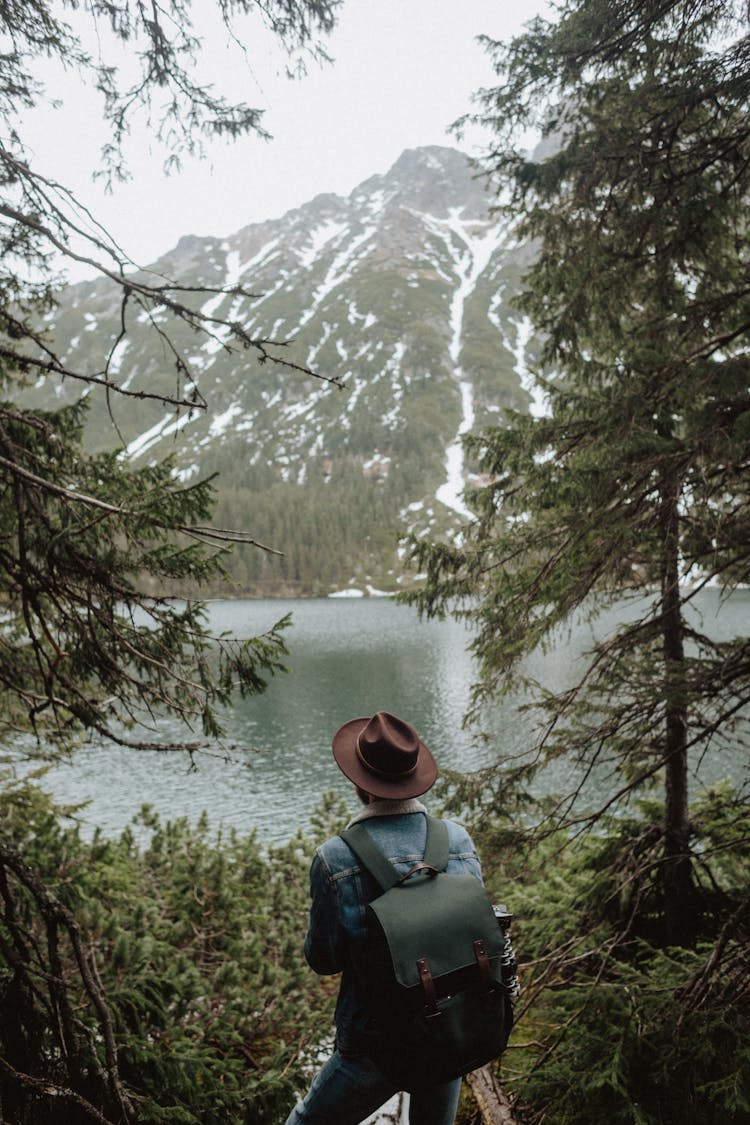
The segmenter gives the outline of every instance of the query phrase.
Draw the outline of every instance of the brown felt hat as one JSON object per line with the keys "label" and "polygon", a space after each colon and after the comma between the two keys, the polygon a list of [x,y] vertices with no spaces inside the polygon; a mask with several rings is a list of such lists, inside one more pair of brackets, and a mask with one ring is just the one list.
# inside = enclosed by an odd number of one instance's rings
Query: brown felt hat
{"label": "brown felt hat", "polygon": [[437,776],[437,767],[433,756],[410,724],[385,711],[381,711],[370,717],[352,719],[342,725],[333,736],[333,755],[339,767],[348,779],[371,795],[386,798],[410,798],[425,793],[433,784]]}

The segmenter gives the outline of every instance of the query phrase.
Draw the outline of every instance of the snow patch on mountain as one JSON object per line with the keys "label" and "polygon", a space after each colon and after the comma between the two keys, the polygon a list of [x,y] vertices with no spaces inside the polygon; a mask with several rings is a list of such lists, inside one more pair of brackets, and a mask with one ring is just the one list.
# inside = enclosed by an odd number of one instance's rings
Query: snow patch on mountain
{"label": "snow patch on mountain", "polygon": [[[108,371],[110,376],[114,376],[120,373],[122,362],[130,345],[129,339],[121,339],[117,343],[113,351],[109,354]],[[126,389],[132,381],[135,371],[133,370],[128,378],[120,385],[120,389]]]}
{"label": "snow patch on mountain", "polygon": [[212,418],[209,427],[209,438],[217,438],[226,432],[229,428],[234,418],[242,413],[242,406],[237,402],[230,405],[226,410]]}
{"label": "snow patch on mountain", "polygon": [[531,322],[528,317],[524,317],[516,323],[516,345],[514,351],[515,369],[523,388],[530,396],[529,412],[534,417],[544,417],[550,415],[550,407],[548,398],[543,387],[535,378],[528,369],[526,358],[526,350],[533,331]]}
{"label": "snow patch on mountain", "polygon": [[368,228],[351,242],[347,247],[336,255],[322,282],[315,290],[311,303],[298,322],[300,328],[307,324],[312,318],[325,298],[334,290],[350,278],[358,260],[357,252],[360,246],[371,240],[375,232],[372,228]]}
{"label": "snow patch on mountain", "polygon": [[194,415],[190,413],[179,414],[175,416],[174,412],[170,412],[147,431],[130,442],[125,448],[123,452],[124,457],[131,459],[141,456],[164,438],[174,434],[181,430],[193,420]]}
{"label": "snow patch on mountain", "polygon": [[346,233],[349,225],[345,221],[329,219],[314,227],[308,232],[305,246],[297,249],[297,255],[302,268],[309,269],[316,262],[325,246],[330,242]]}
{"label": "snow patch on mountain", "polygon": [[449,210],[448,219],[441,219],[433,215],[427,216],[430,227],[443,238],[452,258],[454,271],[458,281],[451,300],[450,311],[451,340],[449,346],[449,355],[460,394],[461,418],[456,436],[446,451],[446,480],[436,492],[436,499],[465,519],[474,519],[473,514],[463,501],[463,492],[465,485],[465,463],[463,437],[473,428],[475,420],[473,385],[464,376],[460,361],[465,304],[502,240],[503,231],[495,225],[487,224],[478,227],[475,219],[469,222],[461,218],[464,209],[455,207]]}

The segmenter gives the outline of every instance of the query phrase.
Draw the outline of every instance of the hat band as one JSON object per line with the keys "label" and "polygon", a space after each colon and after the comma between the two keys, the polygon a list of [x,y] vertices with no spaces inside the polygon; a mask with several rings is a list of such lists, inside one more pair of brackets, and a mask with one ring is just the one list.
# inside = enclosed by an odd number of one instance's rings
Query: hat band
{"label": "hat band", "polygon": [[409,777],[415,773],[418,763],[418,759],[408,770],[390,771],[382,770],[372,765],[364,756],[361,750],[359,735],[355,744],[356,754],[361,764],[371,773],[377,777],[386,780],[396,780]]}

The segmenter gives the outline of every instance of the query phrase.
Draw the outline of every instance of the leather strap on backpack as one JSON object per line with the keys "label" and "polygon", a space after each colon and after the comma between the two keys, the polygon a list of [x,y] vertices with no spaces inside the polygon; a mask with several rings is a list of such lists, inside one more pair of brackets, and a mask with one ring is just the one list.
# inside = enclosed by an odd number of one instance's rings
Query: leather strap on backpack
{"label": "leather strap on backpack", "polygon": [[429,964],[426,958],[420,958],[416,962],[421,984],[423,988],[425,996],[425,1013],[428,1018],[440,1017],[443,1014],[438,1006],[438,1000],[436,987],[430,969]]}

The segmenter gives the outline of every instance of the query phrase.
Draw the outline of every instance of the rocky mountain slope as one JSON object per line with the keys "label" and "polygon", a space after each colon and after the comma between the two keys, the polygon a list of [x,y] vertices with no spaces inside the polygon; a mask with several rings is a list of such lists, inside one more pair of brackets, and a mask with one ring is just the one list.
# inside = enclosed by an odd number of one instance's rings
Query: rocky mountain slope
{"label": "rocky mountain slope", "polygon": [[[242,323],[252,334],[291,342],[287,358],[343,381],[345,390],[259,362],[254,352],[228,354],[220,337],[205,340],[182,325],[162,320],[210,408],[190,416],[142,401],[116,403],[117,436],[103,398],[92,393],[88,438],[96,446],[123,444],[133,463],[173,455],[182,482],[218,472],[216,523],[242,529],[285,552],[281,559],[243,548],[231,562],[235,590],[252,593],[328,593],[334,590],[396,589],[401,576],[399,539],[408,531],[446,533],[465,511],[460,492],[468,476],[459,436],[496,418],[504,406],[526,407],[527,326],[509,305],[527,254],[488,211],[489,200],[462,154],[450,148],[430,147],[406,151],[386,174],[367,179],[346,198],[324,194],[275,220],[248,226],[225,240],[189,235],[151,268],[173,278],[214,287],[241,284],[254,298],[210,296],[202,310]],[[120,300],[112,285],[103,280],[75,285],[64,292],[52,331],[69,362],[95,371],[120,332]],[[122,384],[174,391],[174,359],[142,315],[132,317],[111,368]],[[81,393],[79,387],[63,383],[57,399]]]}

